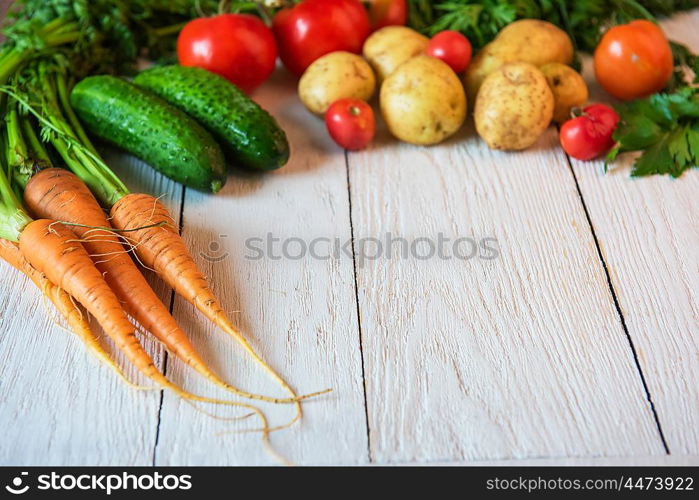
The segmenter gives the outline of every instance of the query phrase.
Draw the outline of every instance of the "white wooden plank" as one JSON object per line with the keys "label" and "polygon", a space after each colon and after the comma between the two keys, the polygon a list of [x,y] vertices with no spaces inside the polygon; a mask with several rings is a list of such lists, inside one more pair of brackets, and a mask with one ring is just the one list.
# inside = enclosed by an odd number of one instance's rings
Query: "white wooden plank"
{"label": "white wooden plank", "polygon": [[[0,424],[4,431],[0,444],[0,465],[148,465],[152,463],[160,395],[157,391],[139,392],[127,386],[107,367],[99,364],[75,336],[57,325],[57,313],[30,282],[3,262],[0,278],[2,292],[0,307]],[[167,194],[178,208],[181,189],[138,162],[118,155],[107,155],[109,161],[132,188]],[[124,370],[131,379],[142,384],[146,383],[129,365]],[[146,340],[146,345],[158,360],[159,349]],[[123,367],[126,361],[117,353],[115,357]],[[167,300],[169,295],[160,287],[161,296]],[[107,349],[115,354],[108,343]]]}
{"label": "white wooden plank", "polygon": [[372,149],[349,156],[355,238],[383,238],[387,232],[412,240],[421,237],[436,239],[440,231],[453,242],[457,237],[497,237],[501,255],[496,260],[382,259],[367,262],[358,271],[358,280],[372,460],[379,463],[398,462],[635,454],[654,455],[664,451],[627,342],[614,307],[576,189],[552,127],[531,150],[512,154],[490,151],[467,126],[458,137],[439,147],[418,148],[383,137]]}
{"label": "white wooden plank", "polygon": [[[699,453],[699,271],[699,204],[699,172],[695,169],[676,180],[657,176],[639,179],[628,178],[634,155],[627,155],[616,163],[612,172],[605,176],[602,162],[573,162],[573,166],[632,339],[638,351],[640,365],[644,371],[671,453]],[[699,50],[699,9],[662,22],[669,38],[688,44],[695,52]],[[592,100],[611,102],[609,96],[596,85],[589,60],[585,73],[591,88]]]}
{"label": "white wooden plank", "polygon": [[[310,116],[297,99],[293,80],[281,71],[255,95],[261,104],[276,116],[288,134],[293,149],[291,162],[281,170],[263,175],[238,173],[231,176],[224,190],[213,196],[186,190],[183,235],[226,308],[248,334],[254,347],[303,394],[332,386],[334,393],[304,405],[305,415],[301,424],[272,436],[273,446],[292,462],[307,464],[361,463],[367,456],[367,447],[355,297],[351,257],[326,260],[311,259],[249,260],[245,240],[254,237],[265,238],[268,231],[278,238],[300,238],[308,243],[315,237],[349,239],[350,233],[346,172],[343,152],[332,144],[321,121]],[[250,434],[218,436],[221,431],[259,425],[252,419],[244,424],[226,423],[205,417],[175,398],[166,397],[163,405],[157,459],[158,465],[194,465],[267,464],[274,463],[261,447],[259,437]],[[285,396],[229,337],[209,326],[192,307],[177,298],[175,310],[178,319],[216,371],[248,390]],[[199,393],[228,397],[217,389],[169,357],[167,373]],[[293,414],[291,406],[261,405],[274,424],[285,423]],[[218,262],[206,261],[205,255],[226,257]],[[216,414],[231,415],[236,412],[217,407]]]}

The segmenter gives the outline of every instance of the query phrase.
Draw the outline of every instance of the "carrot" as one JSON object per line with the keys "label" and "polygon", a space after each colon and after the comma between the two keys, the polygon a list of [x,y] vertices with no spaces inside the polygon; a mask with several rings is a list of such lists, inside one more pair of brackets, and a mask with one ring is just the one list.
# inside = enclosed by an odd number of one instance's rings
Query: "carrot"
{"label": "carrot", "polygon": [[123,247],[119,237],[110,228],[107,218],[90,190],[78,177],[66,169],[50,168],[41,171],[31,177],[24,190],[24,202],[32,215],[74,224],[71,229],[78,236],[111,289],[122,303],[125,310],[146,330],[150,332],[178,357],[192,368],[217,385],[242,397],[276,403],[292,403],[299,398],[272,398],[243,391],[221,380],[200,357],[186,335],[154,292]]}
{"label": "carrot", "polygon": [[[281,426],[270,428],[265,415],[258,408],[248,404],[201,397],[188,393],[169,381],[157,371],[154,364],[133,333],[133,327],[123,318],[118,318],[118,301],[105,292],[100,273],[95,269],[85,251],[75,239],[75,235],[60,224],[46,220],[39,220],[29,224],[20,235],[20,245],[0,237],[0,258],[28,276],[52,302],[74,331],[97,357],[106,363],[129,385],[134,386],[98,342],[87,321],[87,317],[64,288],[82,290],[83,299],[94,305],[89,309],[99,319],[106,314],[115,316],[106,324],[119,325],[119,333],[106,330],[118,345],[130,347],[124,351],[132,362],[147,376],[187,400],[238,406],[251,410],[261,420],[262,428],[250,429],[245,432],[261,432],[265,449],[281,463],[288,463],[273,450],[269,442],[269,433],[287,427]],[[49,274],[55,278],[65,274],[61,282],[63,286],[55,286],[46,275],[34,267],[29,259],[39,266],[54,269]]]}
{"label": "carrot", "polygon": [[75,235],[63,225],[50,220],[42,219],[31,222],[21,233],[19,246],[22,254],[33,267],[50,281],[78,300],[97,320],[106,332],[139,370],[151,379],[166,387],[172,385],[158,371],[152,359],[145,351],[136,337],[134,329],[117,298],[106,283]]}
{"label": "carrot", "polygon": [[87,316],[65,291],[53,284],[29,264],[22,254],[17,244],[4,239],[0,239],[0,258],[30,278],[33,282],[52,303],[67,323],[73,333],[77,335],[91,352],[96,355],[99,360],[105,363],[123,380],[131,386],[136,387],[135,384],[131,383],[123,372],[99,343],[98,339],[91,329],[87,320]]}
{"label": "carrot", "polygon": [[[123,236],[130,242],[139,258],[144,264],[152,269],[181,296],[190,302],[211,321],[237,341],[253,358],[262,367],[296,400],[330,392],[326,390],[299,397],[283,378],[278,375],[255,351],[240,331],[227,316],[189,252],[166,207],[156,198],[150,195],[132,193],[121,198],[112,208],[110,213],[113,226],[128,233]],[[301,416],[299,407],[294,421]]]}
{"label": "carrot", "polygon": [[50,281],[80,302],[96,319],[117,346],[142,373],[161,386],[171,390],[184,399],[203,402],[244,406],[251,409],[256,408],[242,403],[217,400],[188,393],[170,381],[159,372],[149,354],[144,350],[135,334],[134,326],[130,322],[118,299],[111,290],[74,233],[59,222],[45,219],[40,219],[29,223],[22,232],[19,239],[19,247],[22,254],[32,267],[44,275]]}

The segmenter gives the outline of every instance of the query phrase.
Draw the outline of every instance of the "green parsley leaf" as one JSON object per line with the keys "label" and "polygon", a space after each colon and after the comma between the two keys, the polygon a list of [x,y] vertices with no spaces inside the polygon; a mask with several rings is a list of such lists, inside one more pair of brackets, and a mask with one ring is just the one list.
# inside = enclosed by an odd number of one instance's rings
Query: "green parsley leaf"
{"label": "green parsley leaf", "polygon": [[621,152],[642,151],[641,155],[636,159],[631,175],[635,177],[660,174],[678,177],[689,168],[697,167],[699,163],[699,89],[690,87],[678,88],[675,94],[654,94],[648,98],[618,105],[617,110],[620,117],[620,123],[613,135],[617,145],[607,155],[607,162],[612,162]]}
{"label": "green parsley leaf", "polygon": [[646,176],[654,174],[668,174],[675,170],[672,157],[667,146],[669,136],[665,135],[657,142],[645,150],[635,161],[631,176],[636,177]]}

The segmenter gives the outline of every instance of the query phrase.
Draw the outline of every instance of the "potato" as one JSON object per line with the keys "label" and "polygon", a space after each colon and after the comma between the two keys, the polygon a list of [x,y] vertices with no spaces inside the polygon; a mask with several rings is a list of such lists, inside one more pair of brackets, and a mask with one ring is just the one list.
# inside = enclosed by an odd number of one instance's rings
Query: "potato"
{"label": "potato", "polygon": [[466,113],[466,97],[460,80],[447,64],[440,60],[424,55],[419,55],[403,63],[384,81],[380,91],[380,106],[382,114],[390,132],[398,139],[415,144],[426,145],[436,144],[451,136],[462,126]]}
{"label": "potato", "polygon": [[588,89],[582,76],[569,66],[559,63],[550,63],[539,67],[546,78],[554,97],[554,107],[553,120],[559,123],[561,123],[569,119],[572,108],[581,106],[586,103],[588,96]]}
{"label": "potato", "polygon": [[[474,102],[480,87],[487,76],[504,64],[508,62],[514,62],[517,60],[507,60],[507,56],[499,51],[497,46],[493,41],[482,48],[471,61],[463,77],[464,84],[469,102]],[[509,54],[514,57],[517,54]]]}
{"label": "potato", "polygon": [[343,98],[355,98],[368,101],[373,95],[376,84],[375,76],[369,64],[361,56],[343,51],[337,51],[325,55],[315,61],[308,67],[299,81],[298,92],[303,103],[312,113],[323,114],[333,102]]}
{"label": "potato", "polygon": [[574,51],[572,42],[564,31],[552,24],[545,21],[525,19],[513,23],[505,27],[492,42],[483,47],[476,55],[464,74],[464,81],[469,100],[473,100],[476,96],[482,82],[488,75],[504,64],[512,62],[527,62],[537,66],[553,62],[568,64],[572,62]]}
{"label": "potato", "polygon": [[424,52],[429,42],[428,38],[405,26],[388,26],[374,32],[366,41],[363,48],[363,55],[370,62],[376,73],[379,83],[384,80],[401,64],[411,58]]}
{"label": "potato", "polygon": [[553,24],[546,21],[531,19],[523,19],[508,25],[499,32],[496,38],[498,45],[502,47],[510,46],[509,50],[521,54],[519,61],[526,62],[539,66],[551,62],[560,62],[568,65],[573,61],[574,50],[572,42],[567,33]]}
{"label": "potato", "polygon": [[510,63],[500,67],[486,78],[481,87],[475,104],[474,119],[477,132],[492,149],[515,150],[524,149],[533,144],[548,126],[552,118],[554,106],[554,97],[542,72],[534,65],[527,63]]}

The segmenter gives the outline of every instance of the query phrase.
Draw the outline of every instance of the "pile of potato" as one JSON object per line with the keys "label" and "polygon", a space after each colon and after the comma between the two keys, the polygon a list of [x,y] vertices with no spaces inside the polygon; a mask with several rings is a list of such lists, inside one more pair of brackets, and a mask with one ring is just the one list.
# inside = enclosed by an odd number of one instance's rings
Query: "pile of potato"
{"label": "pile of potato", "polygon": [[572,108],[584,104],[588,97],[588,90],[582,77],[568,65],[573,62],[574,50],[570,37],[562,30],[550,23],[538,20],[526,19],[510,24],[501,31],[493,42],[483,47],[471,63],[464,77],[464,84],[470,99],[475,99],[474,119],[477,132],[492,149],[521,150],[533,145],[552,120],[562,122],[569,118]]}
{"label": "pile of potato", "polygon": [[309,110],[317,114],[323,114],[333,102],[342,98],[352,97],[368,101],[374,93],[378,82],[380,86],[380,110],[389,130],[398,139],[415,144],[426,145],[436,144],[451,136],[461,127],[466,115],[466,96],[460,79],[445,62],[422,54],[430,40],[412,29],[402,26],[389,26],[376,31],[366,40],[363,50],[363,57],[346,52],[333,52],[320,58],[310,65],[299,82],[299,94],[302,101]]}
{"label": "pile of potato", "polygon": [[441,142],[459,130],[466,116],[468,100],[475,103],[474,118],[477,132],[492,149],[517,150],[526,148],[533,144],[553,120],[564,121],[570,116],[571,108],[582,105],[587,100],[588,92],[582,77],[570,67],[574,54],[572,42],[566,33],[548,22],[526,19],[510,24],[502,30],[494,41],[484,47],[473,60],[461,80],[445,62],[424,54],[430,39],[405,26],[389,26],[376,31],[365,42],[362,56],[346,52],[333,52],[320,58],[310,65],[299,82],[299,95],[306,107],[315,114],[323,114],[334,101],[349,97],[369,101],[380,85],[379,103],[382,116],[390,132],[398,139],[414,144],[429,145]]}

